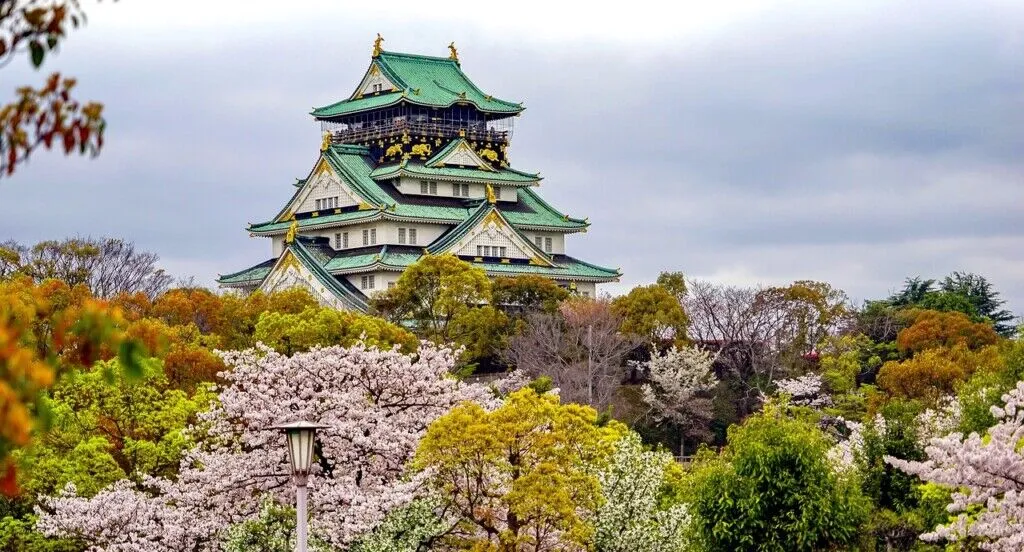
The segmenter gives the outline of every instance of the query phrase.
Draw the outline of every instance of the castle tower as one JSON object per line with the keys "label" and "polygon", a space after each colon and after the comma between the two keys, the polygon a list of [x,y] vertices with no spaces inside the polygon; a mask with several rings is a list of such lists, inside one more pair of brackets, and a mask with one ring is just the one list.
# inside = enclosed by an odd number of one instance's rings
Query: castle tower
{"label": "castle tower", "polygon": [[453,254],[484,269],[489,276],[528,274],[543,275],[584,295],[595,296],[596,284],[617,280],[622,274],[566,255],[566,235],[585,231],[590,223],[558,212],[536,193],[542,177],[510,167],[507,154],[515,119],[525,108],[483,92],[463,73],[453,43],[448,57],[433,57],[384,51],[378,34],[369,67],[350,97],[312,112],[324,131],[321,151],[307,177],[296,182],[292,196],[271,220],[249,226],[250,235],[268,237],[272,243],[272,258],[247,269],[218,278],[221,287],[271,291],[299,285],[308,289],[324,304],[346,309],[366,310],[368,295],[393,285],[404,270],[425,254]]}

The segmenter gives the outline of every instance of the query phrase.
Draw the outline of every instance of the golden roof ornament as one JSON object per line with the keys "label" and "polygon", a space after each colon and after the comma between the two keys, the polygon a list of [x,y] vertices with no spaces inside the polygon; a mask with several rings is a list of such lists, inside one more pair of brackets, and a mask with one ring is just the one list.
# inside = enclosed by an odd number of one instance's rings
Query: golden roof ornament
{"label": "golden roof ornament", "polygon": [[458,52],[456,47],[454,41],[448,45],[450,52],[449,59],[454,60],[457,64],[459,63]]}
{"label": "golden roof ornament", "polygon": [[291,224],[285,236],[285,243],[293,243],[296,238],[298,231],[298,224],[297,220],[293,215]]}
{"label": "golden roof ornament", "polygon": [[377,33],[377,36],[375,40],[372,55],[373,59],[377,57],[383,52],[381,45],[384,40],[380,33]]}
{"label": "golden roof ornament", "polygon": [[486,193],[487,201],[492,204],[496,204],[496,197],[493,189],[491,185],[487,183],[486,188]]}
{"label": "golden roof ornament", "polygon": [[330,147],[332,139],[331,132],[329,131],[324,131],[322,137],[322,142],[320,147],[320,151],[325,152]]}

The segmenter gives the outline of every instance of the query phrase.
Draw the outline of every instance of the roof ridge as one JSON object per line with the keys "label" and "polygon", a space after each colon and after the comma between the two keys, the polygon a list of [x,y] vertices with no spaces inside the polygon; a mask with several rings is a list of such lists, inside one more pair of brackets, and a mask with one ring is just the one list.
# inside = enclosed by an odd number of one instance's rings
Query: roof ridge
{"label": "roof ridge", "polygon": [[384,56],[390,56],[411,58],[450,63],[455,65],[459,65],[457,62],[449,57],[443,56],[431,56],[422,54],[418,54],[385,50],[381,50],[377,58]]}

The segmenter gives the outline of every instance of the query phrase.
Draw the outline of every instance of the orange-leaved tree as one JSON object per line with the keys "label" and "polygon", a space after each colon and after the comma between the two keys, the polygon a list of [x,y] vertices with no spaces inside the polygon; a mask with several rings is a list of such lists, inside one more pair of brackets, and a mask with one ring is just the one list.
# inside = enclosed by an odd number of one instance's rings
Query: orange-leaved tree
{"label": "orange-leaved tree", "polygon": [[0,472],[0,491],[9,494],[16,492],[14,467],[10,460],[10,452],[28,443],[35,428],[46,426],[49,414],[40,408],[39,396],[65,371],[74,367],[90,366],[97,360],[118,356],[121,364],[130,374],[141,372],[139,344],[123,333],[124,319],[119,310],[103,301],[93,298],[83,286],[69,287],[66,283],[50,280],[37,285],[25,276],[0,282]]}

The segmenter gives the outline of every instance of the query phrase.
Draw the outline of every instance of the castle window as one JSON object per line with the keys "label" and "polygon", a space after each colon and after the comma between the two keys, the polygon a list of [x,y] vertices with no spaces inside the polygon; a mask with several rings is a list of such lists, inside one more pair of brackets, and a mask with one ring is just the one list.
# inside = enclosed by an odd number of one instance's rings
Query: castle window
{"label": "castle window", "polygon": [[315,210],[320,210],[321,208],[321,199],[316,199],[315,202]]}
{"label": "castle window", "polygon": [[469,197],[469,185],[465,184],[453,183],[453,196],[458,197]]}
{"label": "castle window", "polygon": [[501,199],[502,195],[501,193],[503,189],[499,186],[494,186],[493,189],[495,196],[496,199]]}
{"label": "castle window", "polygon": [[417,241],[417,230],[414,228],[409,228],[408,230],[409,244],[412,245],[416,245]]}
{"label": "castle window", "polygon": [[405,244],[406,242],[406,229],[404,228],[398,228],[398,243],[401,244]]}
{"label": "castle window", "polygon": [[420,181],[420,193],[423,194],[433,195],[437,195],[437,181]]}
{"label": "castle window", "polygon": [[507,256],[507,247],[505,246],[499,246],[495,248],[498,249],[499,254],[497,256],[504,258],[508,257]]}
{"label": "castle window", "polygon": [[365,275],[361,277],[361,289],[375,289],[375,275]]}
{"label": "castle window", "polygon": [[376,229],[371,227],[370,232],[370,244],[372,245],[377,243],[376,234]]}
{"label": "castle window", "polygon": [[381,92],[383,88],[383,87],[382,83],[376,83],[372,85],[372,88],[373,92]]}
{"label": "castle window", "polygon": [[387,288],[390,289],[394,287],[395,287],[396,283],[397,282],[391,281],[390,280],[387,284]]}
{"label": "castle window", "polygon": [[535,236],[535,244],[539,250],[540,249],[541,249],[543,245],[543,238],[540,236]]}
{"label": "castle window", "polygon": [[349,233],[347,232],[343,232],[342,235],[342,248],[344,249],[349,247]]}
{"label": "castle window", "polygon": [[548,237],[544,237],[544,248],[545,252],[550,253],[552,252],[552,238]]}
{"label": "castle window", "polygon": [[341,233],[335,233],[334,236],[334,249],[341,249]]}

